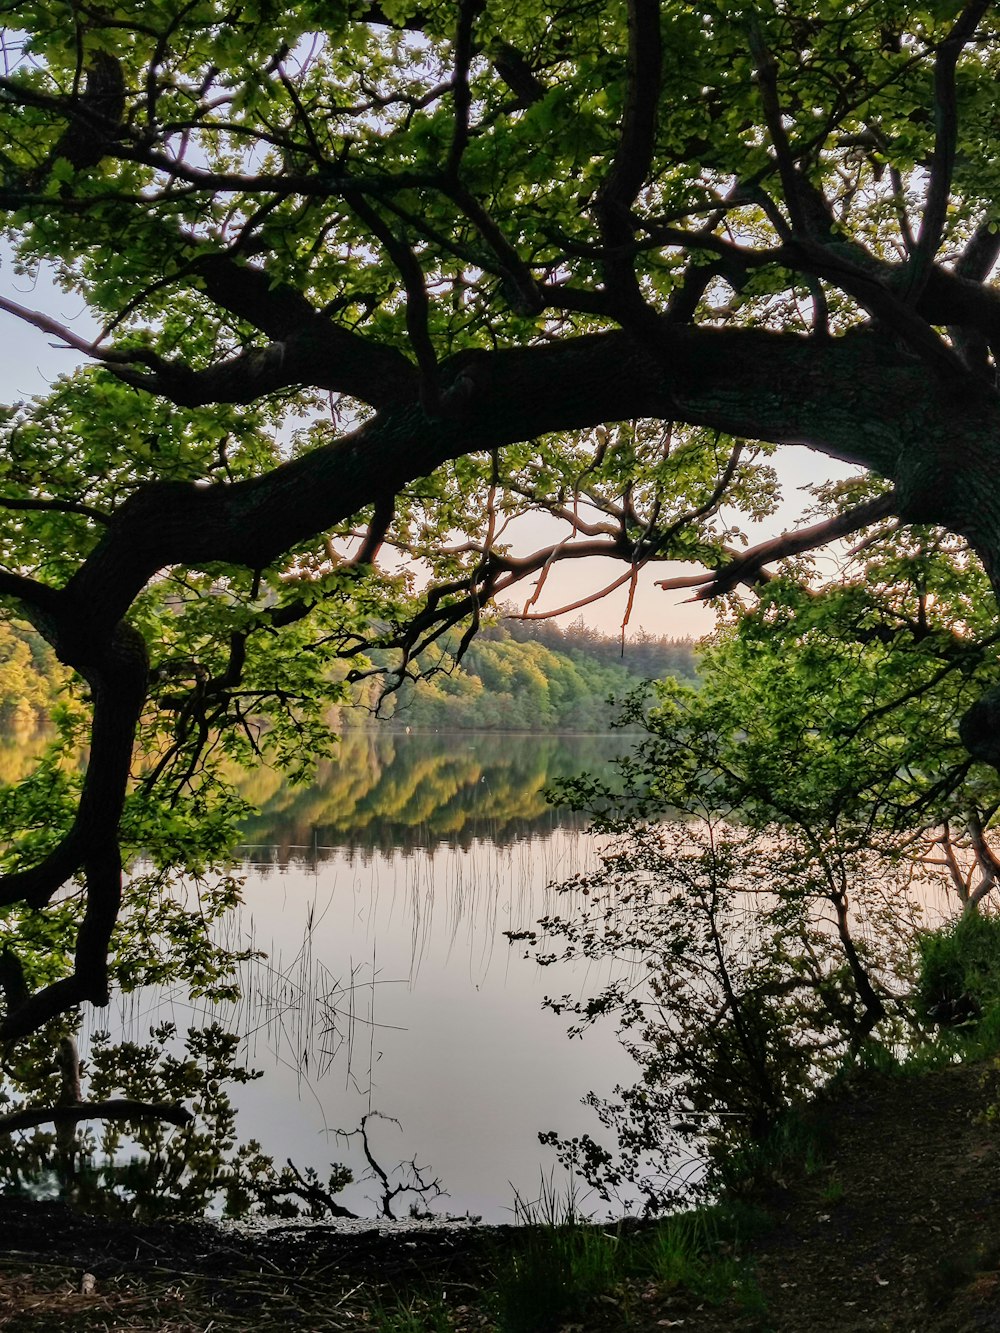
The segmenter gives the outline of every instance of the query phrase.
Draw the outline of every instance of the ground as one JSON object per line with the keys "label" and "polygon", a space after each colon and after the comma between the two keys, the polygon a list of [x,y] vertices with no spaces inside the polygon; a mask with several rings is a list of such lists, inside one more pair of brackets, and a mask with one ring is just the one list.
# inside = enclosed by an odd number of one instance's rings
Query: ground
{"label": "ground", "polygon": [[1000,1083],[993,1065],[950,1066],[923,1074],[870,1079],[828,1108],[827,1121],[833,1138],[821,1164],[777,1189],[768,1202],[774,1226],[753,1245],[751,1260],[767,1317],[740,1321],[711,1311],[690,1319],[690,1328],[767,1328],[779,1333],[877,1330],[895,1333],[1000,1329],[1000,1121],[993,1122],[989,1107],[1000,1098]]}
{"label": "ground", "polygon": [[[567,1318],[532,1323],[531,1300],[507,1328],[609,1333],[613,1330],[769,1330],[773,1333],[910,1333],[959,1333],[1000,1329],[1000,1123],[990,1120],[990,1106],[1000,1100],[1000,1074],[990,1065],[949,1066],[918,1076],[868,1078],[821,1113],[830,1135],[820,1158],[780,1179],[763,1203],[769,1220],[736,1254],[745,1275],[741,1299],[694,1296],[675,1286],[638,1277],[615,1284]],[[396,1332],[496,1329],[496,1301],[486,1297],[504,1263],[525,1238],[511,1229],[343,1235],[326,1228],[244,1236],[201,1223],[138,1225],[80,1217],[59,1206],[0,1199],[0,1327],[12,1330],[136,1330],[179,1333],[249,1329],[313,1330],[390,1328]],[[93,1292],[80,1291],[85,1272],[96,1278]]]}

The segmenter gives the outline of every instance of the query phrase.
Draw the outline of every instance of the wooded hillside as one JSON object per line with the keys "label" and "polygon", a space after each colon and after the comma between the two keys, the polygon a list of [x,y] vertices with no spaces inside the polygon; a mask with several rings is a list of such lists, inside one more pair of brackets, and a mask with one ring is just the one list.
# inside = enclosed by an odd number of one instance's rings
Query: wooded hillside
{"label": "wooded hillside", "polygon": [[[605,635],[578,622],[565,630],[553,623],[505,619],[497,625],[483,629],[458,665],[405,681],[398,692],[382,704],[379,712],[395,725],[442,730],[459,729],[600,732],[609,729],[616,712],[612,699],[620,700],[644,681],[672,676],[693,680],[696,671],[693,641],[645,634],[629,639]],[[340,726],[370,725],[376,690],[363,695],[369,708],[340,711]]]}

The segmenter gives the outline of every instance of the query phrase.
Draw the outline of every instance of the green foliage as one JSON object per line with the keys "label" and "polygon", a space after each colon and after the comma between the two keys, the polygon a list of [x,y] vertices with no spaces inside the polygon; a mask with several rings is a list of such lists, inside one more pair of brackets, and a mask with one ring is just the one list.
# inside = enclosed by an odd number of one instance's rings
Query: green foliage
{"label": "green foliage", "polygon": [[583,1316],[594,1297],[613,1288],[616,1269],[613,1239],[591,1228],[563,1227],[535,1230],[526,1243],[518,1247],[498,1285],[498,1324],[503,1333],[550,1333]]}
{"label": "green foliage", "polygon": [[[606,1197],[636,1188],[647,1213],[668,1207],[678,1192],[673,1175],[692,1151],[707,1157],[709,1188],[769,1171],[790,1111],[807,1103],[819,1086],[873,1049],[901,1052],[924,1041],[920,1023],[952,1012],[959,1023],[992,1013],[996,918],[973,910],[994,883],[988,826],[997,808],[996,774],[972,765],[955,736],[960,718],[997,673],[993,634],[976,612],[975,579],[962,550],[934,533],[917,533],[907,542],[871,540],[855,576],[827,586],[775,579],[750,611],[736,611],[701,656],[698,688],[674,680],[660,684],[652,708],[637,696],[629,714],[647,730],[619,763],[617,781],[593,774],[561,784],[563,799],[591,813],[611,838],[598,873],[565,884],[567,911],[513,937],[529,939],[540,962],[576,957],[628,964],[618,980],[594,997],[548,999],[549,1007],[576,1015],[578,1029],[612,1014],[642,1077],[609,1100],[589,1099],[618,1147],[613,1151],[589,1135],[567,1142],[552,1132],[542,1137]],[[957,925],[943,933],[919,932],[919,896],[934,884],[956,894],[967,910]],[[988,1042],[996,1023],[982,1024]]]}
{"label": "green foliage", "polygon": [[1000,1039],[1000,919],[993,913],[967,912],[952,924],[918,934],[919,969],[915,995],[919,1013],[925,1021],[943,1028],[965,1028],[977,1036],[981,1031],[989,1039]]}
{"label": "green foliage", "polygon": [[12,737],[22,743],[44,727],[49,713],[67,682],[68,673],[61,669],[51,648],[38,633],[18,622],[0,621],[0,734]]}
{"label": "green foliage", "polygon": [[[35,661],[61,698],[36,688],[19,631],[0,635],[0,720],[23,726],[44,707],[58,735],[17,787],[0,790],[0,865],[11,900],[0,921],[23,983],[51,986],[41,1007],[102,996],[120,859],[131,874],[111,959],[125,985],[183,974],[198,991],[225,993],[229,967],[178,892],[181,877],[219,878],[209,917],[236,896],[225,867],[244,808],[231,773],[267,760],[294,786],[332,751],[330,709],[377,674],[413,697],[412,720],[428,726],[597,726],[599,699],[628,680],[606,662],[535,640],[493,637],[468,650],[469,675],[444,672],[480,626],[486,604],[533,578],[536,602],[554,562],[582,554],[613,556],[629,589],[655,560],[698,563],[705,595],[763,581],[761,600],[709,650],[701,689],[675,681],[631,714],[649,730],[614,787],[597,778],[565,789],[625,839],[589,891],[606,914],[567,936],[580,952],[620,946],[652,961],[653,998],[668,1017],[687,998],[693,1020],[666,1041],[693,1114],[736,1097],[741,1121],[756,1135],[815,1078],[824,1057],[893,1024],[883,936],[868,952],[855,939],[866,887],[907,878],[935,827],[954,889],[968,903],[993,883],[987,838],[1000,801],[982,714],[999,682],[994,595],[965,541],[996,571],[993,246],[1000,179],[993,145],[1000,46],[994,10],[915,2],[570,4],[270,4],[162,1],[103,9],[28,0],[0,37],[0,225],[19,279],[47,273],[85,306],[93,331],[79,334],[29,310],[27,320],[91,358],[40,397],[0,412],[0,592],[80,678]],[[872,474],[818,494],[828,533],[859,535],[860,566],[828,588],[801,556],[770,577],[742,547],[780,501],[773,450],[793,440]],[[649,935],[619,938],[609,891],[617,873],[656,909]],[[672,810],[704,822],[685,847],[665,848],[641,820]],[[460,820],[469,770],[436,765],[448,817]],[[713,1024],[681,954],[706,971],[728,1021]],[[396,807],[412,824],[432,795],[416,773]],[[746,893],[769,900],[759,941],[738,920]],[[889,514],[941,520],[948,528],[879,529]],[[541,517],[552,536],[522,555],[519,534]],[[640,1039],[656,1068],[653,1030]]]}
{"label": "green foliage", "polygon": [[625,1225],[600,1227],[572,1217],[541,1222],[527,1219],[524,1231],[511,1237],[508,1253],[499,1261],[492,1300],[500,1329],[507,1333],[549,1333],[571,1322],[585,1322],[602,1303],[614,1303],[617,1315],[630,1323],[637,1291],[652,1281],[664,1292],[684,1291],[696,1300],[713,1305],[734,1302],[748,1313],[761,1312],[760,1298],[747,1267],[739,1257],[740,1246],[748,1234],[759,1233],[764,1224],[759,1216],[735,1206],[689,1209],[641,1230]]}
{"label": "green foliage", "polygon": [[[663,676],[673,670],[690,679],[695,674],[694,655],[690,641],[644,636],[635,641],[605,636],[580,624],[565,631],[547,625],[539,629],[511,620],[482,630],[463,656],[460,665],[431,676],[424,675],[400,689],[394,701],[380,710],[396,723],[423,729],[452,730],[517,730],[565,732],[606,731],[615,717],[612,702],[637,688],[643,680]],[[444,641],[444,649],[455,651],[455,639]]]}
{"label": "green foliage", "polygon": [[[213,1210],[240,1217],[254,1211],[285,1217],[329,1215],[334,1195],[352,1181],[351,1172],[336,1165],[323,1185],[314,1172],[301,1175],[289,1164],[278,1169],[254,1141],[239,1144],[230,1088],[261,1076],[245,1067],[239,1055],[241,1039],[213,1024],[188,1031],[182,1041],[171,1022],[151,1029],[149,1042],[112,1042],[108,1033],[94,1033],[85,1075],[87,1098],[97,1102],[118,1096],[153,1103],[187,1103],[193,1115],[191,1124],[177,1128],[155,1117],[138,1117],[125,1129],[119,1121],[65,1133],[40,1129],[4,1137],[0,1146],[0,1192],[36,1198],[59,1197],[85,1209],[141,1218],[165,1215],[200,1217]],[[38,1072],[46,1066],[36,1059],[22,1064],[19,1078],[0,1087],[0,1104],[5,1112],[34,1104],[52,1104],[58,1098],[55,1070],[50,1067],[50,1088],[39,1086]],[[30,1097],[23,1096],[27,1080],[33,1084]]]}
{"label": "green foliage", "polygon": [[[546,1007],[574,1017],[573,1033],[611,1017],[641,1076],[633,1086],[616,1088],[613,1098],[587,1097],[616,1147],[588,1135],[566,1141],[552,1131],[540,1136],[604,1198],[652,1214],[669,1211],[689,1196],[700,1174],[700,1188],[717,1189],[735,1159],[768,1139],[793,1106],[804,1104],[876,1024],[898,1035],[905,1015],[890,987],[899,944],[907,939],[885,908],[886,877],[874,857],[854,860],[845,889],[853,898],[852,930],[841,929],[811,882],[811,857],[787,833],[780,839],[718,824],[632,824],[617,834],[596,872],[563,884],[566,911],[539,921],[537,930],[511,933],[514,940],[527,940],[540,964],[572,958],[615,963],[617,978],[595,995],[548,997]],[[708,1164],[707,1174],[693,1169],[698,1158]]]}
{"label": "green foliage", "polygon": [[407,1302],[400,1300],[391,1302],[381,1301],[373,1313],[379,1333],[452,1333],[454,1326],[450,1310],[440,1298],[423,1299],[415,1298]]}
{"label": "green foliage", "polygon": [[701,689],[666,685],[649,719],[661,771],[655,795],[684,808],[732,809],[761,827],[772,821],[800,829],[833,824],[842,840],[862,847],[874,828],[884,832],[927,828],[972,806],[986,807],[994,799],[995,781],[983,768],[972,771],[956,732],[960,718],[997,671],[990,638],[979,640],[968,602],[971,577],[958,578],[962,557],[935,539],[936,578],[927,571],[919,544],[908,561],[895,552],[876,551],[853,578],[817,591],[783,579],[767,586],[758,605],[721,634],[702,659]]}

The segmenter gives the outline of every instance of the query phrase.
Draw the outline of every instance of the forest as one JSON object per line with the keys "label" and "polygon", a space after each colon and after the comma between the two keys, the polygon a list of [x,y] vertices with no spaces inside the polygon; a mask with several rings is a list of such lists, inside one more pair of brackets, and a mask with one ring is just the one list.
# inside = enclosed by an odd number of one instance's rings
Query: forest
{"label": "forest", "polygon": [[[332,722],[354,700],[410,728],[598,726],[598,700],[624,686],[629,745],[617,764],[559,779],[552,794],[605,837],[597,864],[566,881],[566,908],[508,933],[540,967],[636,957],[649,986],[641,997],[620,982],[546,1001],[578,1031],[615,1022],[637,1078],[590,1103],[605,1136],[547,1134],[546,1143],[605,1202],[627,1181],[647,1219],[682,1206],[668,1167],[678,1143],[697,1141],[709,1201],[768,1173],[797,1113],[865,1071],[995,1059],[1000,1037],[996,896],[1000,802],[1000,232],[997,134],[1000,16],[991,0],[559,0],[152,1],[142,5],[20,0],[0,7],[0,314],[8,338],[60,350],[62,372],[7,389],[0,417],[0,696],[4,725],[30,742],[0,784],[0,1039],[12,1127],[52,1126],[27,1149],[67,1162],[89,1116],[115,1146],[131,1124],[181,1196],[276,1197],[336,1213],[337,1171],[326,1186],[234,1149],[224,1173],[187,1107],[203,1074],[219,1133],[230,1133],[222,1084],[248,1076],[234,1034],[162,1032],[160,1047],[111,1042],[82,1064],[75,1040],[94,1011],[154,983],[205,1001],[233,994],[245,950],[226,942],[224,923],[240,896],[234,849],[253,808],[235,775],[280,785],[286,806],[336,751]],[[633,634],[636,603],[649,591],[711,604],[717,620],[692,681],[688,646]],[[623,599],[619,641],[549,627],[607,595]],[[433,797],[412,764],[407,810]],[[628,691],[629,680],[666,672],[651,695]],[[556,568],[577,590],[556,596]]]}
{"label": "forest", "polygon": [[483,627],[457,664],[431,674],[425,666],[416,680],[406,682],[387,700],[381,699],[379,685],[367,691],[368,709],[340,709],[339,726],[371,725],[372,713],[397,725],[445,731],[453,729],[572,732],[605,732],[621,717],[618,705],[645,683],[671,676],[692,679],[697,671],[694,645],[690,640],[648,635],[626,638],[604,635],[579,623],[565,630],[549,622],[520,622],[514,619]]}
{"label": "forest", "polygon": [[[453,654],[458,641],[441,643],[432,663],[422,664],[421,674],[386,699],[377,681],[365,688],[361,684],[328,718],[332,731],[393,725],[446,731],[458,729],[605,732],[617,717],[615,704],[647,682],[672,676],[693,680],[697,667],[693,641],[646,634],[625,639],[591,630],[580,621],[565,630],[548,622],[527,623],[509,620],[484,628],[459,662]],[[42,636],[17,622],[0,622],[0,744],[9,740],[12,757],[28,743],[53,731],[53,713],[69,677]],[[339,682],[331,673],[331,694]]]}

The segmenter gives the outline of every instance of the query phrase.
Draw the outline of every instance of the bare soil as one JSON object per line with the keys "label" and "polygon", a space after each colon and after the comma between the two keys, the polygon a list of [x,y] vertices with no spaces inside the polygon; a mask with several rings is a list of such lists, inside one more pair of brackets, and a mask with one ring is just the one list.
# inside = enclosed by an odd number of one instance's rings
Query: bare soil
{"label": "bare soil", "polygon": [[705,1309],[685,1311],[685,1329],[764,1329],[779,1333],[858,1333],[877,1330],[881,1333],[963,1333],[967,1330],[1000,1330],[1000,1121],[993,1118],[990,1106],[1000,1101],[997,1067],[963,1064],[913,1076],[866,1079],[862,1087],[839,1095],[835,1103],[818,1110],[831,1135],[822,1167],[777,1188],[767,1202],[774,1226],[755,1241],[748,1255],[766,1311],[762,1317]]}
{"label": "bare soil", "polygon": [[[770,1221],[740,1254],[760,1299],[714,1303],[645,1280],[625,1283],[592,1302],[566,1333],[609,1333],[613,1330],[755,1330],[759,1333],[959,1333],[1000,1329],[1000,1123],[989,1112],[1000,1099],[1000,1075],[994,1066],[953,1066],[919,1076],[869,1079],[817,1113],[831,1133],[821,1166],[778,1183],[765,1201]],[[493,1283],[500,1255],[521,1243],[514,1229],[445,1230],[388,1236],[291,1227],[253,1238],[194,1223],[142,1225],[80,1216],[59,1205],[0,1199],[0,1327],[12,1330],[127,1330],[184,1333],[247,1329],[366,1330],[390,1326],[411,1333],[422,1328],[469,1333],[496,1328],[494,1313],[481,1296]],[[94,1275],[93,1291],[80,1290],[84,1273]]]}

